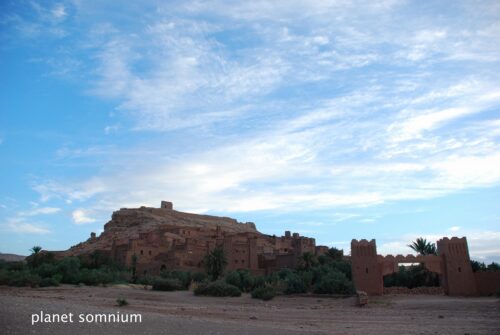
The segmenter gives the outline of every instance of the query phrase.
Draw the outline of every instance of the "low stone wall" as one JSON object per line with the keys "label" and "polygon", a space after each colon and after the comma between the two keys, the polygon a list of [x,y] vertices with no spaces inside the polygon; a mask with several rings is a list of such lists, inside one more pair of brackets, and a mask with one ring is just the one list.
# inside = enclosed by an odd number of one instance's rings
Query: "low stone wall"
{"label": "low stone wall", "polygon": [[441,287],[418,287],[410,289],[411,288],[403,287],[385,287],[384,290],[384,295],[399,294],[418,295],[422,294],[423,295],[444,295],[444,289]]}
{"label": "low stone wall", "polygon": [[475,280],[478,293],[482,296],[487,296],[496,294],[500,292],[500,271],[480,271],[474,273]]}

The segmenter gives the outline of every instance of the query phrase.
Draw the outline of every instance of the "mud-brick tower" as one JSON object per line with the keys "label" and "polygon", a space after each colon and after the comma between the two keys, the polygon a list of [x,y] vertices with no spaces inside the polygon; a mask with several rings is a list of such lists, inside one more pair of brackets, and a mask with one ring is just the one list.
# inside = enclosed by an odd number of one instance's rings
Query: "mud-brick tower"
{"label": "mud-brick tower", "polygon": [[381,269],[377,261],[377,253],[375,240],[368,241],[364,239],[359,241],[354,239],[351,242],[351,258],[352,276],[356,290],[363,291],[371,295],[383,295],[383,283]]}
{"label": "mud-brick tower", "polygon": [[452,296],[468,296],[477,295],[477,290],[474,275],[472,271],[468,249],[467,241],[465,237],[460,238],[454,237],[450,239],[446,238],[437,241],[438,255],[442,258],[441,267],[441,286],[443,287],[446,294]]}

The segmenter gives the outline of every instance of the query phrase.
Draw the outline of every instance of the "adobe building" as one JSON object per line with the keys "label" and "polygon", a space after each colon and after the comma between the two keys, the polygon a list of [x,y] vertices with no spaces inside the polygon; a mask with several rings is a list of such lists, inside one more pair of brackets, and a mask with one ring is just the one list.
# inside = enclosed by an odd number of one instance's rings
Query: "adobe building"
{"label": "adobe building", "polygon": [[160,208],[143,207],[132,209],[123,208],[113,213],[111,221],[105,224],[103,233],[97,237],[93,232],[87,241],[72,247],[66,251],[58,253],[59,257],[70,256],[88,256],[97,251],[112,258],[117,264],[130,267],[135,254],[137,261],[136,268],[139,275],[158,274],[163,270],[203,271],[203,259],[208,252],[219,246],[223,248],[228,261],[227,270],[248,269],[254,274],[267,274],[285,267],[293,268],[297,266],[299,258],[304,252],[316,253],[315,239],[301,236],[297,233],[285,232],[284,236],[278,237],[263,234],[257,231],[254,222],[241,223],[231,218],[187,213],[174,210],[171,202],[162,201]]}
{"label": "adobe building", "polygon": [[357,290],[363,291],[371,295],[382,295],[384,291],[383,276],[398,272],[400,263],[420,263],[429,271],[437,273],[440,279],[440,284],[445,294],[453,296],[491,295],[500,290],[500,272],[473,272],[470,260],[466,237],[458,238],[454,236],[450,239],[445,237],[437,241],[437,255],[406,255],[388,256],[377,255],[376,241],[358,240],[352,239],[351,244],[351,262],[353,282]]}

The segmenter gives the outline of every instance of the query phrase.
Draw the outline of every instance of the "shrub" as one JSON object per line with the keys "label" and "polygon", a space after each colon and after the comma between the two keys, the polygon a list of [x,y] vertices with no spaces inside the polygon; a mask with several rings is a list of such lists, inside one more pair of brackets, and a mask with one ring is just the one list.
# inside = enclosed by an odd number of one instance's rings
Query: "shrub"
{"label": "shrub", "polygon": [[137,283],[143,285],[153,285],[154,281],[159,278],[157,277],[147,275],[140,277],[137,281]]}
{"label": "shrub", "polygon": [[290,273],[284,280],[286,284],[286,288],[284,291],[285,294],[291,294],[304,293],[307,291],[307,287],[301,277],[294,273]]}
{"label": "shrub", "polygon": [[254,290],[255,288],[264,287],[266,284],[266,277],[264,276],[258,276],[253,278],[254,280],[253,286]]}
{"label": "shrub", "polygon": [[253,290],[251,293],[252,298],[257,299],[261,299],[265,301],[266,301],[270,300],[274,298],[276,294],[276,292],[274,288],[270,286],[266,286],[264,287],[259,287]]}
{"label": "shrub", "polygon": [[58,286],[59,286],[59,282],[56,277],[45,277],[40,280],[40,282],[39,286],[41,287]]}
{"label": "shrub", "polygon": [[38,275],[30,273],[31,272],[25,270],[23,271],[18,271],[10,272],[9,274],[8,283],[6,283],[10,286],[15,286],[19,287],[26,286],[36,287],[40,284],[41,279]]}
{"label": "shrub", "polygon": [[403,266],[399,266],[399,271],[388,276],[384,277],[384,287],[390,287],[394,286],[411,288],[425,286],[439,286],[439,278],[437,274],[429,271],[421,265],[407,267]]}
{"label": "shrub", "polygon": [[124,298],[118,298],[116,301],[118,306],[124,306],[128,305],[128,301]]}
{"label": "shrub", "polygon": [[183,289],[188,289],[191,282],[192,277],[190,272],[176,271],[162,271],[160,275],[162,278],[169,279],[177,279],[180,283]]}
{"label": "shrub", "polygon": [[233,271],[226,275],[224,279],[226,283],[237,287],[241,290],[242,288],[241,278],[239,272],[235,271]]}
{"label": "shrub", "polygon": [[62,276],[62,283],[77,284],[80,282],[80,260],[75,257],[66,257],[60,261],[57,267],[59,272]]}
{"label": "shrub", "polygon": [[58,269],[57,265],[48,263],[43,263],[38,267],[36,271],[40,277],[41,276],[43,278],[51,277],[58,273]]}
{"label": "shrub", "polygon": [[80,271],[79,278],[78,282],[84,283],[86,285],[92,286],[100,284],[108,284],[114,281],[114,273],[107,270],[93,269],[90,270],[85,268]]}
{"label": "shrub", "polygon": [[168,278],[157,278],[153,281],[152,288],[153,290],[162,291],[171,291],[182,290],[183,288],[182,284],[178,279]]}
{"label": "shrub", "polygon": [[354,293],[354,288],[352,282],[342,273],[338,271],[332,271],[322,278],[321,281],[316,284],[314,292],[321,294],[350,294]]}
{"label": "shrub", "polygon": [[218,281],[207,283],[202,283],[194,290],[194,294],[197,295],[213,296],[220,297],[224,297],[228,296],[233,297],[241,296],[241,292],[238,287],[228,284],[224,281],[218,280]]}
{"label": "shrub", "polygon": [[208,276],[204,273],[202,272],[192,273],[192,280],[195,282],[203,282],[207,277]]}

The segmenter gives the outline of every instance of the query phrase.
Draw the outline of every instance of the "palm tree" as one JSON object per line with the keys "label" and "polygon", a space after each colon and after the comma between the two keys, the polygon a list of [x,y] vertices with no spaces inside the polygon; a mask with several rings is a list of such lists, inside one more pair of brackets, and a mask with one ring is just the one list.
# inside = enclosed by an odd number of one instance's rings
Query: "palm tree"
{"label": "palm tree", "polygon": [[408,245],[408,247],[409,247],[421,255],[436,255],[437,253],[436,247],[434,243],[429,242],[424,238],[417,238],[413,243]]}
{"label": "palm tree", "polygon": [[222,275],[227,264],[227,260],[224,252],[221,247],[217,247],[206,255],[203,261],[206,269],[207,274],[211,277],[212,280],[216,280]]}
{"label": "palm tree", "polygon": [[299,260],[300,268],[304,270],[309,271],[317,262],[316,258],[314,254],[310,252],[304,252],[300,258]]}
{"label": "palm tree", "polygon": [[33,254],[38,254],[42,249],[42,247],[40,246],[35,246],[30,249],[30,250],[32,253]]}

